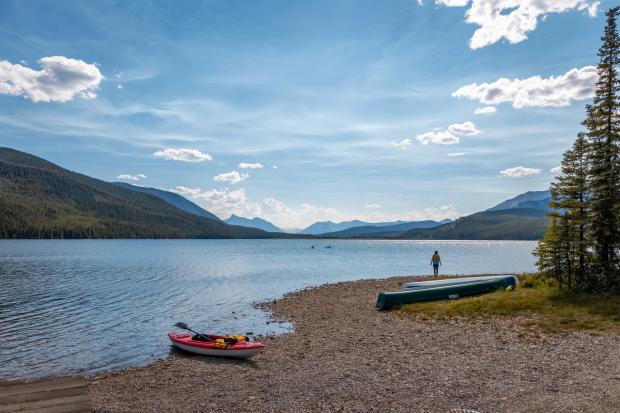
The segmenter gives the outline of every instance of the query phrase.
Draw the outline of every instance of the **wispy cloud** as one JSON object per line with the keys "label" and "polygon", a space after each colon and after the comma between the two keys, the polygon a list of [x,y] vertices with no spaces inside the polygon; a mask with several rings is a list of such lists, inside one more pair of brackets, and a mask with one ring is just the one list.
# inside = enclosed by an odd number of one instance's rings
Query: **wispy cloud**
{"label": "wispy cloud", "polygon": [[364,207],[371,210],[378,210],[382,208],[381,204],[373,203],[371,204],[365,205]]}
{"label": "wispy cloud", "polygon": [[443,130],[438,131],[432,131],[421,134],[416,136],[416,138],[420,143],[424,145],[433,144],[448,145],[457,144],[460,142],[460,138],[452,134],[451,132]]}
{"label": "wispy cloud", "polygon": [[213,178],[215,181],[222,182],[230,182],[231,184],[235,184],[249,178],[249,174],[240,174],[239,172],[235,171],[230,171],[232,172],[218,174],[218,175]]}
{"label": "wispy cloud", "polygon": [[394,147],[399,148],[403,150],[409,149],[410,148],[412,144],[412,140],[408,138],[398,141],[394,141],[390,144]]}
{"label": "wispy cloud", "polygon": [[238,167],[242,169],[260,169],[264,167],[264,165],[260,163],[248,163],[242,162],[238,164]]}
{"label": "wispy cloud", "polygon": [[426,145],[430,144],[451,145],[460,143],[460,137],[473,136],[477,135],[481,132],[472,121],[467,121],[460,124],[459,123],[451,124],[446,130],[438,129],[421,134],[416,136],[416,138],[421,144]]}
{"label": "wispy cloud", "polygon": [[460,157],[466,155],[466,152],[452,152],[447,154],[448,157]]}
{"label": "wispy cloud", "polygon": [[469,121],[459,124],[453,124],[448,127],[448,129],[452,134],[460,136],[474,136],[479,134],[480,130],[476,127],[474,123]]}
{"label": "wispy cloud", "polygon": [[534,76],[523,80],[519,79],[513,79],[501,78],[492,83],[472,84],[464,86],[455,91],[451,96],[459,98],[463,97],[478,101],[483,104],[492,105],[503,103],[512,103],[512,106],[518,109],[529,107],[560,107],[570,105],[573,100],[584,100],[593,96],[597,78],[597,69],[593,66],[587,66],[580,69],[575,68],[562,75],[545,78]]}
{"label": "wispy cloud", "polygon": [[166,149],[157,151],[152,155],[159,157],[169,160],[188,162],[192,163],[201,162],[207,160],[212,160],[212,156],[208,153],[204,153],[196,149],[178,148],[168,148]]}
{"label": "wispy cloud", "polygon": [[93,99],[97,97],[96,91],[104,77],[96,65],[87,63],[83,61],[62,56],[51,56],[38,59],[42,70],[35,70],[20,64],[14,64],[5,60],[0,60],[0,94],[19,96],[29,99],[35,102],[65,102],[70,101],[76,96],[85,99]]}
{"label": "wispy cloud", "polygon": [[474,114],[479,115],[489,115],[493,114],[497,112],[497,109],[493,106],[485,106],[487,107],[476,108],[474,112]]}
{"label": "wispy cloud", "polygon": [[510,168],[500,171],[500,176],[505,177],[518,178],[527,176],[531,175],[540,174],[543,170],[536,168],[532,168],[520,166],[516,167]]}
{"label": "wispy cloud", "polygon": [[117,176],[117,179],[133,181],[139,181],[147,178],[147,176],[143,174],[138,174],[134,175],[128,174],[122,174]]}
{"label": "wispy cloud", "polygon": [[562,173],[562,166],[557,166],[550,169],[550,172],[556,174]]}
{"label": "wispy cloud", "polygon": [[466,6],[469,2],[469,0],[435,0],[435,4],[440,5],[442,5],[448,7],[462,7]]}

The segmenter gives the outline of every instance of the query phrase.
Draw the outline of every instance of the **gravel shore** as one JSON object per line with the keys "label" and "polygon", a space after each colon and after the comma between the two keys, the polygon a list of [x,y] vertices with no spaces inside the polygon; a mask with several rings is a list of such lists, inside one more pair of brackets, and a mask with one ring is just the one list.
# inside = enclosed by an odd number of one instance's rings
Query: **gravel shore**
{"label": "gravel shore", "polygon": [[367,280],[327,285],[290,294],[277,301],[264,304],[276,317],[290,320],[296,325],[294,333],[264,339],[266,350],[248,362],[195,356],[173,352],[170,357],[144,368],[130,369],[93,378],[90,387],[92,405],[97,412],[161,412],[165,411],[216,412],[447,412],[468,409],[485,412],[620,412],[620,336],[616,334],[591,335],[578,333],[565,336],[523,337],[514,319],[466,320],[413,320],[396,312],[381,312],[373,309],[378,291],[397,289],[406,278],[392,278],[383,280]]}

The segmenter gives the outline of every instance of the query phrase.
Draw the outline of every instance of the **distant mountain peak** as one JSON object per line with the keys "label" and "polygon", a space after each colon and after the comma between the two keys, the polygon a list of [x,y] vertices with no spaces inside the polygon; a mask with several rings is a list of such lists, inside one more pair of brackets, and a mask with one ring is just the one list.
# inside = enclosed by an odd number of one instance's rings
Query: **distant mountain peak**
{"label": "distant mountain peak", "polygon": [[518,208],[528,208],[548,210],[549,209],[548,204],[551,200],[551,194],[549,190],[544,190],[542,191],[529,191],[502,202],[494,207],[487,209],[487,211],[497,211]]}
{"label": "distant mountain peak", "polygon": [[280,228],[274,225],[270,222],[264,219],[258,217],[250,218],[242,217],[235,214],[231,214],[231,216],[227,219],[223,221],[227,224],[260,229],[269,232],[285,232]]}

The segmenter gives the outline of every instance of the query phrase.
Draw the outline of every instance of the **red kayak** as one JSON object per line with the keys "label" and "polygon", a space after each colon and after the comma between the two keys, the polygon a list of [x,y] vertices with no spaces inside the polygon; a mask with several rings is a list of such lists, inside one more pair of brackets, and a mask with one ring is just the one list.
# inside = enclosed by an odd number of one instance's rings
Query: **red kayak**
{"label": "red kayak", "polygon": [[252,357],[260,352],[266,346],[263,344],[249,341],[246,339],[232,338],[229,336],[224,336],[209,334],[202,334],[202,339],[197,339],[196,334],[188,334],[168,333],[168,336],[174,346],[186,351],[202,355],[240,358],[244,359]]}

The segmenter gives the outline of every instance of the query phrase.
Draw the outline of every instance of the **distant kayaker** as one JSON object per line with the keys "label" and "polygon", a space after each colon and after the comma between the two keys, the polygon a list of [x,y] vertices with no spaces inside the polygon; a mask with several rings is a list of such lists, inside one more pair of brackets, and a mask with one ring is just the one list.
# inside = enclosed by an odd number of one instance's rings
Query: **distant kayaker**
{"label": "distant kayaker", "polygon": [[431,263],[432,267],[433,265],[434,275],[438,275],[439,267],[441,264],[441,258],[437,251],[435,251],[434,255],[432,256]]}

